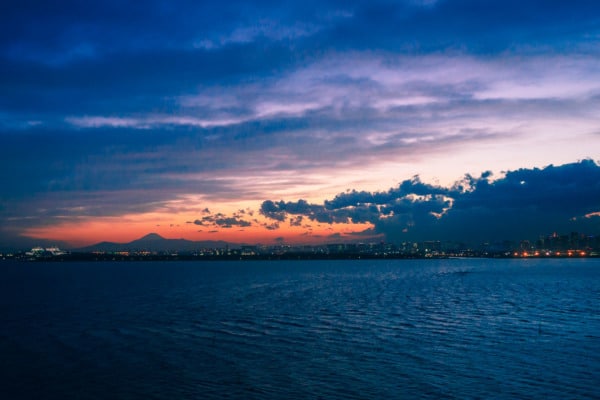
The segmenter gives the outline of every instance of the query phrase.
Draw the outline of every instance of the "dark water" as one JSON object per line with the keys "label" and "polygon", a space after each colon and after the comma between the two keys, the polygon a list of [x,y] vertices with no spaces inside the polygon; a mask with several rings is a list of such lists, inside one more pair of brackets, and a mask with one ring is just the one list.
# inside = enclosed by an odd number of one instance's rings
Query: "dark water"
{"label": "dark water", "polygon": [[141,398],[145,399],[212,398],[509,398],[599,398],[600,390],[600,259],[556,260],[469,260],[372,261],[77,263],[0,263],[0,398],[82,398]]}

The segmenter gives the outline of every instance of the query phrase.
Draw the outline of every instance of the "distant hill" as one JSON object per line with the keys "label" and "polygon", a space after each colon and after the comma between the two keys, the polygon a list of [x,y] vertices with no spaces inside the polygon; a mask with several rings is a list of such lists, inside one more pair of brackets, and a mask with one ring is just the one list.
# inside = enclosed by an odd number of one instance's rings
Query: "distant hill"
{"label": "distant hill", "polygon": [[151,233],[141,238],[127,243],[102,242],[89,246],[72,250],[76,252],[84,252],[101,251],[105,252],[126,251],[139,251],[143,250],[150,251],[191,251],[206,248],[225,248],[231,244],[223,241],[192,241],[184,239],[166,239],[155,233]]}

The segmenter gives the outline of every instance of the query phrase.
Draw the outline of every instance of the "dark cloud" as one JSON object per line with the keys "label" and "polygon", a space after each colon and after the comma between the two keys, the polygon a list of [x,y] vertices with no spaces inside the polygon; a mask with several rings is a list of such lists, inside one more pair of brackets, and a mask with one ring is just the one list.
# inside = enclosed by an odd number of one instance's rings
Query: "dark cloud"
{"label": "dark cloud", "polygon": [[[31,56],[41,53],[48,59],[58,61],[106,53],[115,48],[119,50],[156,47],[201,46],[216,48],[233,43],[266,38],[270,40],[315,46],[318,42],[322,48],[346,46],[380,48],[441,48],[464,42],[488,49],[506,48],[516,41],[535,40],[542,42],[558,37],[569,40],[597,28],[594,17],[598,12],[598,3],[590,0],[575,0],[570,2],[533,0],[525,3],[514,0],[499,2],[484,2],[473,0],[433,1],[429,2],[407,1],[390,2],[385,0],[340,2],[330,1],[281,2],[263,1],[246,2],[232,1],[224,3],[180,1],[167,4],[161,1],[149,1],[142,4],[107,1],[92,5],[75,1],[64,1],[50,6],[44,1],[23,1],[5,5],[0,20],[0,44],[15,47]],[[60,53],[66,53],[70,57],[58,57]],[[87,54],[82,44],[89,46]]]}
{"label": "dark cloud", "polygon": [[290,219],[290,226],[294,226],[298,227],[302,226],[303,217],[302,215],[298,215],[298,216],[291,218]]}
{"label": "dark cloud", "polygon": [[240,227],[247,227],[252,226],[251,222],[240,218],[236,215],[228,217],[221,213],[217,213],[217,214],[205,216],[200,219],[195,219],[194,224],[202,226],[217,226],[221,228],[231,228],[235,226]]}
{"label": "dark cloud", "polygon": [[472,190],[457,196],[451,211],[441,220],[437,227],[433,223],[429,228],[454,232],[462,238],[471,238],[480,235],[491,238],[529,238],[554,232],[562,232],[579,231],[593,233],[600,231],[600,218],[582,218],[584,215],[600,211],[600,167],[592,160],[585,160],[578,163],[547,167],[543,169],[523,169],[507,172],[504,178],[490,182],[486,179],[477,179]]}
{"label": "dark cloud", "polygon": [[285,210],[282,210],[278,204],[270,200],[265,200],[262,204],[259,211],[260,213],[268,218],[278,220],[276,221],[281,221],[285,220],[286,216]]}
{"label": "dark cloud", "polygon": [[263,202],[260,209],[260,213],[266,217],[272,219],[279,221],[284,221],[287,215],[303,215],[312,220],[325,223],[344,222],[348,222],[349,216],[342,212],[336,213],[328,212],[323,205],[314,205],[310,204],[305,200],[302,199],[296,202],[286,202],[282,201],[276,202],[269,200]]}
{"label": "dark cloud", "polygon": [[224,218],[216,219],[215,222],[218,225],[224,227],[231,227],[235,225],[236,226],[245,227],[252,226],[251,222],[239,219],[232,217],[228,217],[230,218]]}
{"label": "dark cloud", "polygon": [[179,106],[172,99],[176,96],[196,93],[197,87],[203,85],[231,85],[250,75],[262,75],[276,64],[295,64],[293,55],[285,48],[250,43],[237,45],[216,51],[198,50],[194,51],[166,49],[109,55],[103,58],[83,61],[58,68],[29,61],[14,61],[0,56],[0,88],[6,93],[12,93],[10,97],[0,97],[0,107],[13,112],[34,112],[38,114],[79,115],[92,114],[109,115],[141,112],[144,108],[169,112]]}
{"label": "dark cloud", "polygon": [[276,222],[268,224],[268,223],[263,224],[263,227],[268,230],[276,230],[280,228],[280,227],[279,223]]}
{"label": "dark cloud", "polygon": [[539,45],[556,45],[558,39],[563,47],[586,38],[585,29],[575,21],[584,21],[584,25],[598,29],[596,19],[591,16],[598,12],[598,4],[589,0],[579,0],[574,3],[537,0],[524,3],[516,0],[497,2],[483,2],[476,0],[454,0],[452,1],[436,1],[424,6],[416,2],[389,2],[385,1],[359,2],[354,9],[353,17],[342,21],[326,33],[329,41],[334,42],[339,46],[358,48],[380,48],[388,50],[411,52],[435,51],[463,47],[475,52],[486,53],[498,52],[514,48],[515,43],[524,42],[534,42]]}
{"label": "dark cloud", "polygon": [[297,202],[264,202],[265,210],[261,209],[263,215],[281,221],[289,217],[291,222],[302,216],[320,222],[371,222],[375,228],[360,233],[368,235],[384,234],[389,241],[434,239],[471,241],[533,238],[553,232],[582,231],[600,232],[600,217],[589,216],[600,211],[600,167],[593,160],[585,160],[581,162],[559,166],[549,166],[542,169],[522,169],[508,172],[501,179],[491,180],[490,172],[485,172],[478,179],[468,175],[450,189],[424,183],[417,177],[403,182],[386,192],[349,191],[338,195],[333,200],[326,200],[323,205],[308,204],[304,199]]}
{"label": "dark cloud", "polygon": [[375,229],[371,228],[367,228],[367,229],[357,232],[352,232],[345,234],[348,236],[356,238],[373,239],[379,238],[383,238],[382,234],[375,231]]}
{"label": "dark cloud", "polygon": [[[483,3],[477,0],[461,1],[437,1],[426,7],[411,1],[367,1],[342,4],[335,1],[300,3],[287,2],[277,7],[270,3],[238,3],[216,4],[185,2],[169,7],[157,1],[143,6],[108,2],[89,7],[71,1],[51,8],[36,2],[25,10],[20,6],[6,6],[0,18],[0,86],[7,95],[0,98],[2,108],[14,111],[41,111],[77,114],[121,114],[151,109],[171,112],[178,109],[174,96],[196,93],[198,87],[220,87],[247,81],[247,76],[272,78],[320,59],[321,55],[341,51],[374,51],[427,54],[455,48],[485,55],[511,50],[523,43],[525,48],[545,45],[563,50],[590,42],[599,30],[596,18],[600,7],[597,2],[577,0],[572,3],[540,1]],[[343,86],[357,86],[357,79],[350,84],[345,80]]]}
{"label": "dark cloud", "polygon": [[1,43],[13,51],[21,50],[21,57],[40,59],[53,64],[67,62],[87,57],[96,57],[116,51],[157,48],[190,48],[206,46],[213,48],[252,40],[261,36],[269,36],[268,26],[260,27],[260,20],[286,18],[269,2],[254,2],[250,4],[235,1],[223,3],[180,1],[168,5],[162,1],[148,1],[141,4],[116,2],[111,0],[93,5],[86,4],[76,1],[63,1],[50,7],[44,1],[25,1],[4,6],[0,18]]}
{"label": "dark cloud", "polygon": [[422,183],[418,177],[402,182],[398,187],[385,192],[367,192],[354,190],[339,194],[332,200],[326,200],[323,205],[311,204],[302,199],[296,202],[275,202],[268,200],[263,203],[260,212],[267,217],[280,221],[284,221],[288,215],[293,217],[291,221],[297,221],[298,216],[303,216],[313,221],[330,224],[335,223],[379,223],[383,218],[400,222],[408,223],[412,221],[411,215],[426,214],[430,215],[443,213],[450,205],[451,199],[446,197],[450,191],[443,188]]}

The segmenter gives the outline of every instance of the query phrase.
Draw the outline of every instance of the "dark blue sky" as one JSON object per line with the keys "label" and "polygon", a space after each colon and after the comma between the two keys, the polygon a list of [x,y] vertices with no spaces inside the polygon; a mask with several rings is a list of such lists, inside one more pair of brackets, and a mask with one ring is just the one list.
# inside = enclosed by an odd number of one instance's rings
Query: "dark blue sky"
{"label": "dark blue sky", "polygon": [[[0,199],[0,243],[7,247],[45,241],[84,244],[101,240],[129,240],[155,230],[167,237],[240,241],[315,241],[364,235],[395,240],[459,234],[465,238],[517,234],[503,223],[514,217],[521,221],[522,234],[543,234],[562,229],[600,230],[597,166],[600,142],[600,7],[597,1],[405,1],[201,2],[134,2],[24,1],[0,6]],[[326,206],[349,190],[353,193],[396,193],[403,207],[375,202],[336,212]],[[529,173],[531,185],[541,179],[553,189],[554,208],[538,199],[539,207],[524,200],[525,193],[508,184],[517,173]],[[471,193],[458,193],[451,187],[467,173],[478,177],[485,171],[493,171],[487,198],[481,181]],[[412,186],[399,194],[395,192],[415,175],[434,192],[425,202]],[[267,210],[264,205],[298,204],[301,198],[313,211]],[[475,222],[485,213],[487,232],[479,232]],[[558,183],[549,171],[564,171]]]}

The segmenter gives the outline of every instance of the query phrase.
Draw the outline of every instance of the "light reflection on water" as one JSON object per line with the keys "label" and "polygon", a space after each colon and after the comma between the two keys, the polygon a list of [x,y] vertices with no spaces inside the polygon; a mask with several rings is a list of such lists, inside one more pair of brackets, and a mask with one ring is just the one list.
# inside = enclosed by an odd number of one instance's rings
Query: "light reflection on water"
{"label": "light reflection on water", "polygon": [[461,398],[591,398],[600,396],[595,384],[600,381],[600,260],[470,260],[457,260],[206,262],[0,264],[2,272],[0,312],[1,389],[12,398],[141,398]]}

